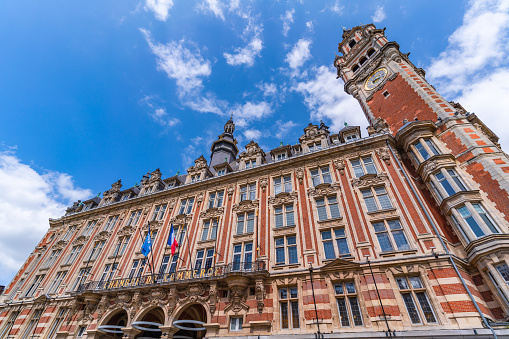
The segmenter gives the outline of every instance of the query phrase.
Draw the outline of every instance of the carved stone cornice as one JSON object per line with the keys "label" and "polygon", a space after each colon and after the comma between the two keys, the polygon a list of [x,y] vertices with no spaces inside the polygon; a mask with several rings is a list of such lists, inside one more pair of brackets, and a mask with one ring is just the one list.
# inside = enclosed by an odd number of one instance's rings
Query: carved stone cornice
{"label": "carved stone cornice", "polygon": [[68,242],[63,240],[59,240],[53,247],[53,249],[57,250],[59,249],[63,249],[68,243]]}
{"label": "carved stone cornice", "polygon": [[271,205],[279,205],[292,203],[297,200],[298,196],[296,192],[289,192],[291,193],[285,192],[281,192],[273,197],[269,197],[268,202]]}
{"label": "carved stone cornice", "polygon": [[417,169],[417,172],[422,179],[426,182],[432,174],[438,171],[439,169],[449,167],[453,167],[456,165],[455,158],[452,154],[438,154],[440,155],[435,155],[420,163]]}
{"label": "carved stone cornice", "polygon": [[473,240],[465,247],[465,250],[468,255],[467,261],[471,264],[476,264],[480,262],[485,260],[489,262],[493,263],[493,254],[500,258],[503,255],[501,254],[509,252],[509,234],[493,234]]}
{"label": "carved stone cornice", "polygon": [[353,187],[357,187],[360,188],[373,186],[378,184],[383,183],[388,181],[388,175],[383,172],[379,172],[381,173],[373,174],[365,174],[365,175],[358,178],[356,178],[352,179],[351,183]]}
{"label": "carved stone cornice", "polygon": [[448,215],[451,211],[451,209],[462,205],[466,202],[478,202],[482,201],[481,195],[479,190],[471,190],[469,191],[462,191],[458,192],[453,195],[443,199],[440,205],[440,208],[445,215]]}
{"label": "carved stone cornice", "polygon": [[213,207],[215,208],[210,208],[205,211],[202,211],[200,214],[200,218],[205,219],[219,218],[219,217],[223,216],[224,212],[224,207],[218,207],[220,208]]}
{"label": "carved stone cornice", "polygon": [[135,229],[131,226],[124,226],[123,228],[118,231],[117,236],[129,236],[129,235],[133,234],[134,230]]}
{"label": "carved stone cornice", "polygon": [[254,210],[258,208],[258,203],[259,203],[258,199],[254,199],[256,200],[245,200],[240,202],[233,205],[233,211],[240,212],[245,212]]}
{"label": "carved stone cornice", "polygon": [[104,231],[102,231],[95,235],[94,240],[97,241],[104,241],[108,240],[111,236],[112,232]]}
{"label": "carved stone cornice", "polygon": [[80,235],[80,236],[75,239],[72,243],[73,246],[80,245],[84,244],[89,238],[89,236]]}
{"label": "carved stone cornice", "polygon": [[317,197],[329,195],[333,194],[338,191],[340,186],[339,183],[335,183],[331,184],[327,183],[323,183],[313,187],[312,187],[307,190],[308,196],[313,197]]}

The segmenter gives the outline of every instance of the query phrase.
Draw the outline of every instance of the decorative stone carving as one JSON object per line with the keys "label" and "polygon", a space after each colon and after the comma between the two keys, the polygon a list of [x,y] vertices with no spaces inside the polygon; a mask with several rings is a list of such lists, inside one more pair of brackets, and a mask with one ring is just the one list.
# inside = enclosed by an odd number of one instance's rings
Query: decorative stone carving
{"label": "decorative stone carving", "polygon": [[72,243],[73,246],[77,245],[81,245],[85,243],[88,239],[89,237],[87,236],[81,235],[75,239]]}
{"label": "decorative stone carving", "polygon": [[263,313],[264,306],[265,290],[264,284],[262,279],[257,279],[256,282],[255,289],[257,304],[257,308],[260,315]]}
{"label": "decorative stone carving", "polygon": [[246,287],[236,285],[231,287],[230,289],[229,304],[225,306],[224,311],[226,312],[232,310],[236,314],[242,310],[249,310],[249,306],[244,302],[247,298]]}
{"label": "decorative stone carving", "polygon": [[132,299],[132,294],[126,291],[121,291],[116,295],[115,304],[120,307],[126,308],[130,306]]}
{"label": "decorative stone carving", "polygon": [[227,187],[227,194],[230,198],[231,200],[231,197],[235,191],[235,187],[232,185],[231,185]]}
{"label": "decorative stone carving", "polygon": [[262,177],[261,179],[260,177],[259,184],[260,182],[260,186],[262,189],[264,193],[266,189],[266,188],[268,185],[268,177]]}
{"label": "decorative stone carving", "polygon": [[185,214],[180,214],[174,217],[170,220],[170,223],[173,223],[175,225],[183,225],[185,224],[187,219],[187,215]]}
{"label": "decorative stone carving", "polygon": [[245,200],[236,204],[233,205],[233,211],[239,212],[243,212],[255,210],[257,207],[258,209],[258,199],[254,200]]}
{"label": "decorative stone carving", "polygon": [[302,168],[297,168],[296,170],[295,168],[295,173],[296,177],[299,181],[300,184],[303,184],[304,176],[304,169]]}
{"label": "decorative stone carving", "polygon": [[170,285],[167,296],[167,305],[168,309],[172,310],[176,307],[178,300],[179,297],[178,296],[177,289],[175,285],[171,286]]}
{"label": "decorative stone carving", "polygon": [[207,219],[214,218],[218,218],[224,215],[224,207],[215,208],[214,206],[214,208],[210,208],[200,213],[200,218]]}
{"label": "decorative stone carving", "polygon": [[383,132],[390,132],[390,128],[386,121],[382,118],[376,118],[375,122],[370,126],[368,128],[368,134],[370,135]]}
{"label": "decorative stone carving", "polygon": [[165,307],[166,301],[167,293],[165,289],[160,287],[158,287],[150,289],[148,293],[144,295],[144,300],[142,297],[142,304],[145,308],[148,305],[157,305],[161,307],[161,308]]}
{"label": "decorative stone carving", "polygon": [[163,224],[163,220],[153,220],[146,223],[144,224],[141,229],[143,231],[148,231],[149,225],[151,230],[155,230],[159,229],[162,225]]}
{"label": "decorative stone carving", "polygon": [[343,159],[341,158],[339,159],[335,159],[333,162],[336,169],[339,170],[341,175],[344,175],[345,163]]}
{"label": "decorative stone carving", "polygon": [[203,202],[204,198],[204,194],[205,193],[202,192],[198,193],[198,194],[196,198],[196,202],[199,203]]}
{"label": "decorative stone carving", "polygon": [[373,62],[372,60],[371,64],[359,73],[356,78],[357,80],[357,84],[360,85],[364,82],[367,77],[372,74],[375,69],[378,68],[384,59],[383,57],[379,57],[378,60],[377,60]]}
{"label": "decorative stone carving", "polygon": [[94,238],[95,241],[104,241],[108,240],[111,236],[111,232],[106,231],[102,231],[98,233]]}
{"label": "decorative stone carving", "polygon": [[309,197],[324,196],[333,194],[340,189],[338,188],[340,187],[338,183],[328,184],[329,183],[324,183],[318,185],[314,187],[312,187],[307,190]]}
{"label": "decorative stone carving", "polygon": [[203,296],[206,290],[205,290],[204,286],[200,283],[191,283],[187,285],[185,292],[185,297],[180,299],[179,299],[178,303],[183,304],[189,302],[193,302],[200,301],[204,302],[208,300],[209,296]]}
{"label": "decorative stone carving", "polygon": [[215,281],[210,284],[209,293],[209,305],[211,314],[214,314],[215,312],[218,299],[217,283]]}
{"label": "decorative stone carving", "polygon": [[386,173],[382,172],[381,173],[375,174],[367,174],[359,178],[354,178],[351,183],[353,187],[364,187],[376,185],[384,182],[388,181],[388,176]]}
{"label": "decorative stone carving", "polygon": [[383,147],[376,150],[376,152],[382,161],[383,160],[388,165],[390,165],[390,152],[388,148],[387,147]]}
{"label": "decorative stone carving", "polygon": [[286,193],[288,192],[282,192],[273,197],[269,197],[268,202],[272,205],[280,205],[285,204],[292,203],[297,200],[298,196],[296,192]]}
{"label": "decorative stone carving", "polygon": [[118,231],[117,235],[120,236],[128,236],[134,233],[134,228],[131,226],[124,226],[123,228]]}
{"label": "decorative stone carving", "polygon": [[64,248],[67,244],[68,242],[63,240],[59,240],[53,247],[53,249],[57,250],[60,249],[60,250]]}

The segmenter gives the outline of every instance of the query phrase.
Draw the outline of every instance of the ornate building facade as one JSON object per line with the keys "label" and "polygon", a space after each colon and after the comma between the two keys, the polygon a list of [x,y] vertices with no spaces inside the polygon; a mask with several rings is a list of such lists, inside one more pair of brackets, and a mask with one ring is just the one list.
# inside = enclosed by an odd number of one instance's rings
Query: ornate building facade
{"label": "ornate building facade", "polygon": [[[295,145],[282,145],[266,153],[252,140],[239,155],[232,118],[225,124],[224,131],[212,145],[210,163],[202,155],[185,174],[164,178],[158,169],[143,176],[140,185],[124,189],[120,180],[100,197],[73,204],[60,219],[50,219],[50,228],[0,298],[0,338],[181,338],[271,336],[300,338],[327,337],[433,337],[468,338],[509,337],[504,321],[509,315],[509,160],[497,142],[498,138],[477,116],[466,111],[460,104],[446,101],[425,79],[425,70],[415,67],[395,42],[389,42],[382,31],[371,24],[345,30],[334,64],[345,83],[345,90],[358,100],[369,122],[368,135],[361,135],[360,127],[348,126],[333,134],[326,126],[309,124]],[[179,245],[176,255],[172,255],[167,241],[172,224]],[[147,258],[140,251],[148,233],[153,241]]]}

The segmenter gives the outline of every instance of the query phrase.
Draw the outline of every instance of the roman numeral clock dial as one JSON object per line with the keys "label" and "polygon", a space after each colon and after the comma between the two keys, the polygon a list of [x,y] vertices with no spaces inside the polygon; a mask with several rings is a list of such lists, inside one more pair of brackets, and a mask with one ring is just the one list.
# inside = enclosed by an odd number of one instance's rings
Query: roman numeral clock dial
{"label": "roman numeral clock dial", "polygon": [[388,73],[388,72],[386,68],[381,68],[377,70],[366,80],[365,85],[365,89],[367,90],[371,90],[373,89],[385,79]]}

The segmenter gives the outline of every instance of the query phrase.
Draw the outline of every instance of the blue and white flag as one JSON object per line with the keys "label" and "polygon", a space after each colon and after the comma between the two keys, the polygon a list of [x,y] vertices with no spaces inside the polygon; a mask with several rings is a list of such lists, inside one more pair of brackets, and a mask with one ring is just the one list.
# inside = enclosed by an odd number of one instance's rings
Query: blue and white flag
{"label": "blue and white flag", "polygon": [[148,232],[145,240],[142,246],[141,253],[145,256],[146,256],[150,253],[151,249],[151,236],[150,225],[148,225]]}

